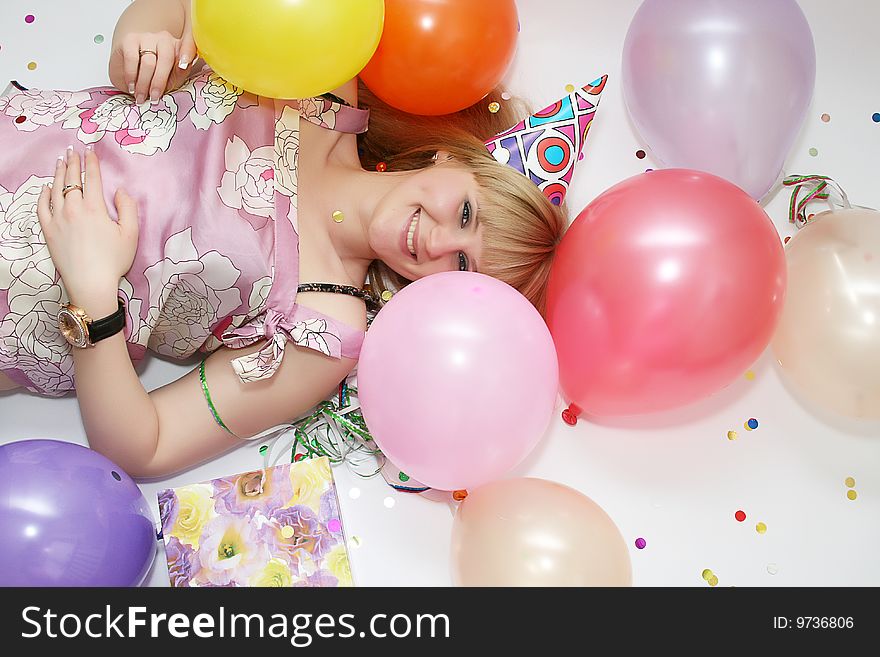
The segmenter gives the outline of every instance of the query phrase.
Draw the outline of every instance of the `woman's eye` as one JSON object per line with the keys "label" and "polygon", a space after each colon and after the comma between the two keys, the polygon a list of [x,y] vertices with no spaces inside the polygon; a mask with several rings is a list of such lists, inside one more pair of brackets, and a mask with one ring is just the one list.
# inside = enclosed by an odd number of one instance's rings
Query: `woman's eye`
{"label": "woman's eye", "polygon": [[466,255],[462,252],[459,252],[458,256],[459,260],[459,271],[469,271],[469,262]]}
{"label": "woman's eye", "polygon": [[467,226],[470,221],[471,216],[471,212],[470,203],[467,201],[465,201],[463,206],[461,227],[464,228]]}

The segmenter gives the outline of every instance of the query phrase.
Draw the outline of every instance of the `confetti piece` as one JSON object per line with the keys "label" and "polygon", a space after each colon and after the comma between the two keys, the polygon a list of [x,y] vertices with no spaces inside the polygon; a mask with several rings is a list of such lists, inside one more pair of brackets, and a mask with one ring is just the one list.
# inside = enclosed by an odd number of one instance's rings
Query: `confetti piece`
{"label": "confetti piece", "polygon": [[102,44],[104,41],[104,36],[100,34],[94,36],[94,43],[98,44]]}
{"label": "confetti piece", "polygon": [[339,533],[341,530],[341,522],[337,519],[333,518],[328,522],[327,527],[331,532],[335,533]]}
{"label": "confetti piece", "polygon": [[747,380],[754,380],[756,375],[753,371],[749,370],[744,375]]}
{"label": "confetti piece", "polygon": [[261,455],[265,455],[266,451],[268,450],[268,446],[264,445],[259,448],[259,452]]}
{"label": "confetti piece", "polygon": [[709,584],[709,585],[714,587],[715,586],[719,583],[717,576],[713,575],[707,580]]}
{"label": "confetti piece", "polygon": [[762,534],[766,533],[767,529],[767,528],[766,524],[762,522],[758,522],[756,525],[756,529],[757,533]]}
{"label": "confetti piece", "polygon": [[360,497],[361,493],[360,489],[355,487],[349,490],[349,497],[352,499],[357,499]]}
{"label": "confetti piece", "polygon": [[570,84],[565,84],[565,89],[566,93],[572,93],[575,89],[574,85]]}
{"label": "confetti piece", "polygon": [[815,148],[810,148],[808,152],[809,152],[810,155],[815,157],[816,156],[818,155],[818,150]]}
{"label": "confetti piece", "polygon": [[778,565],[774,563],[771,563],[767,565],[767,571],[770,575],[774,575],[778,573]]}
{"label": "confetti piece", "polygon": [[283,538],[290,539],[294,535],[295,531],[293,527],[289,525],[285,525],[287,526],[282,527],[280,532]]}
{"label": "confetti piece", "polygon": [[35,17],[36,16],[28,14],[30,15],[26,15],[24,20],[27,24],[31,24],[35,21]]}
{"label": "confetti piece", "polygon": [[646,542],[644,538],[638,537],[635,541],[635,546],[640,550],[645,548],[646,546]]}
{"label": "confetti piece", "polygon": [[646,151],[640,149],[636,151],[636,157],[639,159],[644,159],[646,156]]}
{"label": "confetti piece", "polygon": [[849,500],[853,500],[857,499],[857,491],[853,489],[847,491],[847,497]]}
{"label": "confetti piece", "polygon": [[342,223],[344,220],[344,214],[342,211],[336,210],[331,215],[334,222],[338,223]]}
{"label": "confetti piece", "polygon": [[759,424],[758,420],[754,418],[750,418],[747,422],[747,426],[750,430],[754,430],[758,428]]}
{"label": "confetti piece", "polygon": [[37,67],[37,63],[32,61],[27,64],[27,69],[32,71],[36,69]]}
{"label": "confetti piece", "polygon": [[874,113],[872,116],[872,120],[876,123],[880,123],[880,113]]}
{"label": "confetti piece", "polygon": [[386,302],[390,301],[393,296],[393,292],[389,290],[384,290],[381,295],[381,299],[385,302]]}
{"label": "confetti piece", "polygon": [[737,439],[737,432],[732,430],[727,432],[727,436],[728,440],[732,441]]}
{"label": "confetti piece", "polygon": [[703,579],[707,581],[712,577],[714,576],[713,572],[709,569],[704,569],[701,575]]}
{"label": "confetti piece", "polygon": [[488,109],[490,113],[497,113],[500,109],[500,104],[497,102],[492,101],[488,106]]}
{"label": "confetti piece", "polygon": [[350,540],[349,541],[349,546],[352,548],[358,548],[362,545],[363,541],[359,536],[352,536]]}
{"label": "confetti piece", "polygon": [[510,93],[505,91],[506,92],[502,92],[501,97],[504,100],[510,100],[512,96],[511,95]]}
{"label": "confetti piece", "polygon": [[823,113],[820,118],[823,122],[828,123],[830,120],[830,115],[826,113]]}
{"label": "confetti piece", "polygon": [[847,477],[845,480],[845,485],[849,488],[853,488],[855,485],[855,481],[853,477]]}
{"label": "confetti piece", "polygon": [[403,472],[399,472],[399,473],[398,477],[401,482],[406,482],[411,478]]}
{"label": "confetti piece", "polygon": [[467,498],[468,493],[467,490],[457,490],[453,492],[453,499],[460,502]]}
{"label": "confetti piece", "polygon": [[393,508],[395,505],[395,500],[391,497],[386,497],[383,502],[385,507],[389,509]]}
{"label": "confetti piece", "polygon": [[735,514],[735,519],[740,522],[743,522],[746,518],[746,514],[742,510],[738,510]]}

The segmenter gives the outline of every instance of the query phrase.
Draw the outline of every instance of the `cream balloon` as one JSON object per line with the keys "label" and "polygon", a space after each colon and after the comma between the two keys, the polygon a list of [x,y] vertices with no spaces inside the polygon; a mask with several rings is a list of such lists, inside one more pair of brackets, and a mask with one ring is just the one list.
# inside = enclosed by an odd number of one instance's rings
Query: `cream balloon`
{"label": "cream balloon", "polygon": [[780,321],[771,343],[771,350],[789,382],[811,402],[843,415],[867,419],[880,419],[880,212],[858,208],[823,212],[817,215],[788,242],[785,249],[788,272],[788,288]]}
{"label": "cream balloon", "polygon": [[576,490],[554,482],[532,478],[519,478],[492,482],[471,491],[457,511],[452,530],[452,565],[455,584],[461,586],[631,586],[632,576],[628,549],[616,525],[596,503]]}

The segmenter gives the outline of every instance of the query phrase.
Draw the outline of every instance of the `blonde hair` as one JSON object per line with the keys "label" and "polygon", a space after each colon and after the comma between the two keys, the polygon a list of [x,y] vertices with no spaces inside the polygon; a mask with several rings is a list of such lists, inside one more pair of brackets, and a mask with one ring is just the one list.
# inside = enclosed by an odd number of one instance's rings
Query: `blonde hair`
{"label": "blonde hair", "polygon": [[[479,214],[484,233],[480,272],[496,278],[514,287],[543,314],[547,283],[555,251],[567,224],[564,206],[554,206],[530,180],[509,166],[498,163],[486,149],[483,141],[516,124],[531,112],[521,98],[502,99],[502,89],[496,89],[480,102],[459,112],[439,117],[413,115],[391,108],[359,83],[359,105],[371,108],[370,129],[357,139],[363,168],[373,169],[382,161],[388,171],[414,170],[433,165],[432,157],[440,150],[450,153],[454,162],[467,168],[473,175],[480,189]],[[377,294],[383,290],[397,291],[410,282],[380,261],[374,261],[369,270],[370,287]],[[488,105],[498,102],[498,112],[489,112]]]}

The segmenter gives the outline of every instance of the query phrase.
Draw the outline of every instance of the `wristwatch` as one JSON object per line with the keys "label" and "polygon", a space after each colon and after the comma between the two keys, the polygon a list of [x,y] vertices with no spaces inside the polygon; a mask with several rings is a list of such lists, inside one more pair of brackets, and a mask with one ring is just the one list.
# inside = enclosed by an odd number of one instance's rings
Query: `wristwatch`
{"label": "wristwatch", "polygon": [[57,316],[59,328],[62,335],[73,347],[80,348],[89,347],[102,340],[112,336],[125,328],[126,320],[124,300],[118,297],[118,307],[117,311],[108,316],[98,320],[92,320],[84,310],[72,304],[63,305]]}

